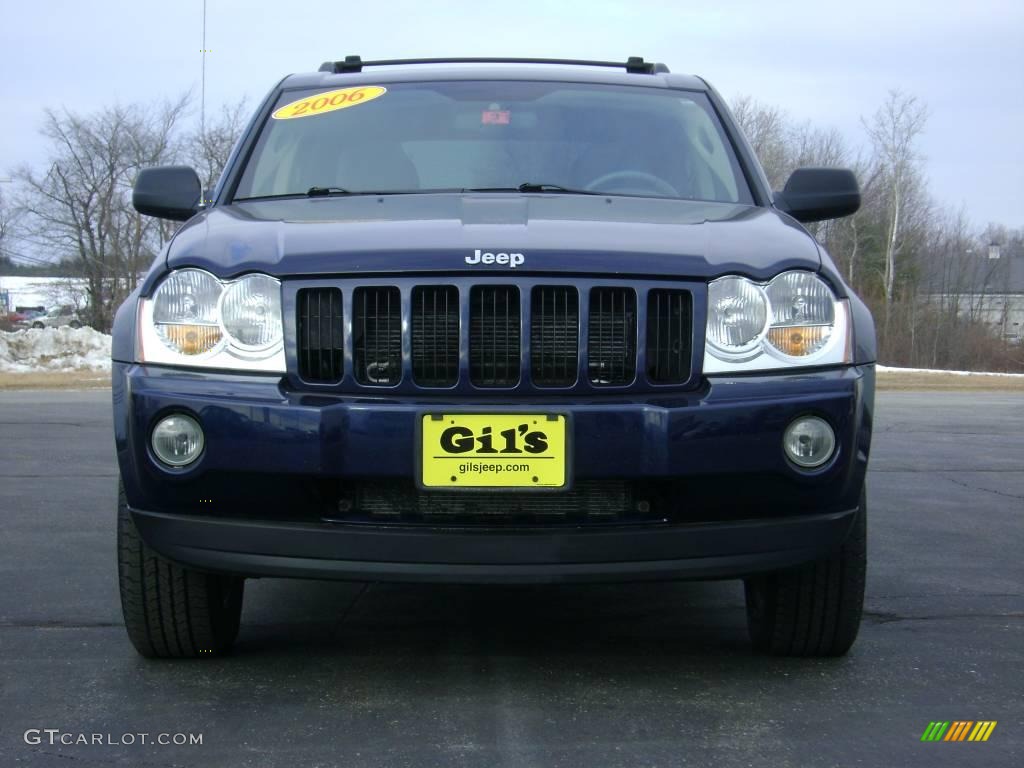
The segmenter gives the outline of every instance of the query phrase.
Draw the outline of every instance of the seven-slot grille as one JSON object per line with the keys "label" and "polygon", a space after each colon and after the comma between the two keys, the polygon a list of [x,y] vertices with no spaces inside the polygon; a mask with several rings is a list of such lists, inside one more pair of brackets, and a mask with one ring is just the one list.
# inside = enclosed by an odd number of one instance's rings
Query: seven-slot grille
{"label": "seven-slot grille", "polygon": [[[414,386],[418,388],[449,388],[463,386],[514,388],[521,383],[524,363],[528,368],[528,385],[539,389],[578,387],[578,377],[592,387],[684,384],[690,380],[693,349],[693,296],[686,288],[652,286],[640,292],[632,286],[599,285],[584,289],[571,285],[498,285],[437,284],[411,285],[404,279],[399,286],[353,286],[300,288],[297,293],[296,351],[299,377],[314,384],[340,384],[345,377],[345,354],[351,354],[352,377],[362,386]],[[521,333],[526,333],[530,348],[524,358]],[[638,343],[642,345],[642,369],[638,371]],[[403,360],[412,369],[403,375]]]}
{"label": "seven-slot grille", "polygon": [[335,383],[341,381],[343,374],[343,311],[341,290],[332,287],[300,289],[297,299],[298,310],[297,325],[297,354],[300,374],[306,381]]}
{"label": "seven-slot grille", "polygon": [[360,287],[355,289],[353,296],[353,335],[354,369],[357,381],[362,384],[385,385],[396,385],[401,379],[402,336],[401,325],[401,297],[398,287]]}

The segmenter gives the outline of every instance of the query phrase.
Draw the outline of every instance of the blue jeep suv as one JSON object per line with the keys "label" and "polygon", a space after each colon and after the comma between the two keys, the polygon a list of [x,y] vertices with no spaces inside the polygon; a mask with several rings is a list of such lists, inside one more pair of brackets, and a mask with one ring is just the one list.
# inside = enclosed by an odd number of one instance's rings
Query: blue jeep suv
{"label": "blue jeep suv", "polygon": [[145,656],[190,657],[226,653],[238,635],[244,580],[249,577],[525,584],[623,580],[743,578],[752,644],[763,653],[834,656],[847,652],[859,629],[865,576],[865,473],[870,448],[876,359],[873,319],[803,224],[854,213],[861,200],[854,174],[842,169],[801,168],[775,193],[724,102],[704,80],[635,58],[622,63],[527,59],[363,60],[352,56],[280,81],[256,110],[214,190],[204,193],[194,171],[181,165],[142,170],[132,200],[140,213],[184,222],[115,319],[112,357],[115,437],[120,473],[118,544],[122,605],[130,640]]}

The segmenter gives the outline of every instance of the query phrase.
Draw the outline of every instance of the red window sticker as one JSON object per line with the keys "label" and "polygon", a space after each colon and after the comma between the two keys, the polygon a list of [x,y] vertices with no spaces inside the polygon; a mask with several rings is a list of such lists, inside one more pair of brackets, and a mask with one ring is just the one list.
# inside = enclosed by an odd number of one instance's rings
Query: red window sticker
{"label": "red window sticker", "polygon": [[482,113],[481,123],[484,125],[506,125],[510,124],[510,111],[506,110],[484,110]]}

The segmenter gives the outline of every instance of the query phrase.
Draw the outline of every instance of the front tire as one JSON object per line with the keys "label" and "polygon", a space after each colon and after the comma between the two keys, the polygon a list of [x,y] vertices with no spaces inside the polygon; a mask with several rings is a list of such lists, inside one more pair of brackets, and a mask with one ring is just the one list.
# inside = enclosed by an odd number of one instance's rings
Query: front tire
{"label": "front tire", "polygon": [[832,657],[845,655],[857,637],[863,608],[866,568],[866,495],[862,488],[860,508],[852,529],[840,549],[833,556],[790,569],[749,578],[745,582],[748,629],[755,650],[779,656]]}
{"label": "front tire", "polygon": [[119,484],[118,506],[118,567],[121,601],[125,624],[131,643],[142,656],[153,658],[190,658],[222,655],[230,649],[238,634],[243,597],[244,580],[239,577],[210,574],[188,569],[160,557],[141,540],[127,505],[123,484]]}

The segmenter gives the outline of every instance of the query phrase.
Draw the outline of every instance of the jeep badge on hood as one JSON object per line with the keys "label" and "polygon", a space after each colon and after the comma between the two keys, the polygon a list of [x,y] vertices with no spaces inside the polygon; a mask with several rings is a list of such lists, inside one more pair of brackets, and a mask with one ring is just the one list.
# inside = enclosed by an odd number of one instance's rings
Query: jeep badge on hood
{"label": "jeep badge on hood", "polygon": [[506,265],[513,269],[524,263],[525,257],[523,253],[514,252],[510,253],[504,252],[484,252],[477,248],[472,256],[465,256],[465,262],[470,265],[485,264],[491,264]]}

